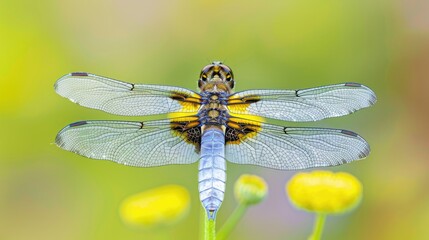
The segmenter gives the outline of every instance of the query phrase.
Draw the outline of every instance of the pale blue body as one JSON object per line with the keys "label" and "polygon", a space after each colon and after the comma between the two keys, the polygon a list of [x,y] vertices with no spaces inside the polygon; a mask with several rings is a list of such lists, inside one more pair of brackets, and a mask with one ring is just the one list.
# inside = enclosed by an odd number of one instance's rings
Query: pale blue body
{"label": "pale blue body", "polygon": [[208,217],[214,219],[218,210],[220,207],[224,197],[226,177],[225,144],[225,137],[223,131],[218,128],[208,128],[203,134],[201,141],[201,157],[199,165],[199,185],[200,199],[204,208],[206,209]]}

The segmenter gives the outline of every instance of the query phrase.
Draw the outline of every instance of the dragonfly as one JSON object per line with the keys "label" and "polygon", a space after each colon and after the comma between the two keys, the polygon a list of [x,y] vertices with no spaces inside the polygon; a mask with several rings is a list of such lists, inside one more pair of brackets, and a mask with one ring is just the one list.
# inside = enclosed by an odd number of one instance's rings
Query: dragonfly
{"label": "dragonfly", "polygon": [[338,165],[365,158],[370,153],[370,146],[361,136],[349,130],[322,128],[292,127],[269,124],[266,119],[307,122],[345,115],[370,106],[376,102],[376,94],[369,88],[361,84],[350,82],[298,90],[249,90],[234,92],[235,80],[232,69],[218,60],[202,68],[198,81],[199,93],[182,87],[129,83],[84,72],[73,72],[62,77],[54,84],[55,91],[60,95],[82,106],[100,110],[113,114],[127,116],[141,116],[167,114],[167,119],[147,121],[80,121],[69,124],[57,134],[55,143],[61,148],[92,159],[107,160],[135,167],[151,167],[175,164],[191,164],[199,161],[198,185],[200,200],[209,219],[214,219],[223,201],[226,181],[226,161],[237,164],[250,164],[278,170],[295,170]]}

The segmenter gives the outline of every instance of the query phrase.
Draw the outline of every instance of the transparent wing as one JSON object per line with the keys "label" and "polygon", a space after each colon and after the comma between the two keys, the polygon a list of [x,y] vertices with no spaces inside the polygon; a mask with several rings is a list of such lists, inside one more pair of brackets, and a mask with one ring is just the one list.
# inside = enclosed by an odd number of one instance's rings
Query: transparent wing
{"label": "transparent wing", "polygon": [[102,110],[109,113],[130,116],[139,116],[159,114],[174,112],[196,112],[200,106],[200,96],[196,93],[187,89],[177,87],[153,85],[147,85],[127,83],[88,73],[72,73],[62,77],[56,82],[54,87],[56,92],[60,95],[67,98],[80,105],[91,108]]}
{"label": "transparent wing", "polygon": [[196,146],[184,140],[184,136],[177,133],[172,132],[170,120],[160,120],[159,121],[137,122],[101,121],[83,121],[74,123],[67,126],[58,133],[55,141],[58,146],[64,149],[89,158],[97,159],[110,160],[121,164],[142,167],[151,167],[172,164],[189,164],[197,161],[200,157],[196,152]]}
{"label": "transparent wing", "polygon": [[[332,166],[350,162],[364,158],[369,154],[370,148],[367,142],[361,137],[355,133],[347,130],[315,128],[290,128],[266,124],[261,124],[258,132],[246,135],[241,135],[233,142],[226,144],[226,159],[231,162],[241,164],[252,164],[274,169],[289,170],[303,169],[317,167]],[[251,128],[246,128],[248,133]]]}
{"label": "transparent wing", "polygon": [[234,114],[248,114],[288,121],[314,121],[332,117],[342,116],[372,105],[376,102],[376,97],[373,91],[369,88],[363,85],[356,83],[345,83],[300,90],[250,90],[236,93],[230,96],[228,103],[230,112]]}

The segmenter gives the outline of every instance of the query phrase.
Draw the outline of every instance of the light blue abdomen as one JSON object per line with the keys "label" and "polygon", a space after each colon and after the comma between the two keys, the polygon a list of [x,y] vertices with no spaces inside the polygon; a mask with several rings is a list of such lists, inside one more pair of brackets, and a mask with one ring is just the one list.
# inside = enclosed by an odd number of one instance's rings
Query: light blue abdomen
{"label": "light blue abdomen", "polygon": [[212,219],[214,219],[219,208],[223,200],[224,196],[226,177],[226,164],[224,156],[225,156],[225,139],[223,131],[221,129],[211,128],[204,131],[201,142],[201,157],[199,167],[199,185],[200,199],[207,212],[207,216]]}

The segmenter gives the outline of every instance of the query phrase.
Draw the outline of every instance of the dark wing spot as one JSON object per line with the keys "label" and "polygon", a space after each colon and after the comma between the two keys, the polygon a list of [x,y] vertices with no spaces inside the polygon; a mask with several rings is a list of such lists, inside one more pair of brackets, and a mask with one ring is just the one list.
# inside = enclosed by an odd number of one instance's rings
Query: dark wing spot
{"label": "dark wing spot", "polygon": [[369,155],[369,151],[365,151],[365,152],[362,151],[361,153],[360,151],[359,158],[363,159],[362,158],[368,157],[367,156]]}
{"label": "dark wing spot", "polygon": [[242,98],[241,99],[242,102],[248,104],[255,103],[261,100],[259,96],[255,95],[249,95],[251,96],[246,96]]}
{"label": "dark wing spot", "polygon": [[345,83],[344,86],[351,87],[361,87],[362,85],[358,83],[348,82],[350,83]]}
{"label": "dark wing spot", "polygon": [[301,90],[295,90],[295,96],[298,97],[299,97],[299,96],[298,92]]}
{"label": "dark wing spot", "polygon": [[287,134],[288,134],[287,131],[287,127],[284,127],[284,133]]}
{"label": "dark wing spot", "polygon": [[144,123],[142,122],[139,123],[141,124],[140,128],[141,130],[144,126]]}
{"label": "dark wing spot", "polygon": [[249,104],[258,102],[259,101],[261,100],[259,99],[253,98],[255,99],[243,99],[245,102]]}
{"label": "dark wing spot", "polygon": [[69,127],[74,127],[81,126],[87,124],[87,122],[85,121],[78,121],[80,122],[76,122],[69,125]]}
{"label": "dark wing spot", "polygon": [[341,133],[347,135],[351,136],[356,137],[359,135],[351,131],[347,130],[341,130]]}
{"label": "dark wing spot", "polygon": [[171,96],[170,98],[174,100],[182,101],[185,99],[183,97],[179,96]]}
{"label": "dark wing spot", "polygon": [[231,144],[238,144],[243,140],[247,138],[251,138],[255,136],[260,130],[260,126],[251,125],[243,124],[238,124],[240,128],[235,128],[227,126],[225,133],[225,139],[226,143]]}
{"label": "dark wing spot", "polygon": [[176,92],[172,92],[172,94],[170,96],[171,99],[179,101],[185,101],[187,97],[188,96],[186,96],[181,93]]}
{"label": "dark wing spot", "polygon": [[193,144],[195,147],[195,151],[199,154],[201,142],[201,129],[199,126],[191,128],[189,128],[185,127],[190,123],[186,122],[172,122],[170,126],[173,131],[173,133],[177,136],[181,137],[182,139],[188,143]]}
{"label": "dark wing spot", "polygon": [[84,77],[88,76],[88,73],[82,72],[75,72],[71,73],[71,76],[84,76]]}
{"label": "dark wing spot", "polygon": [[227,127],[225,133],[225,139],[227,143],[234,142],[240,142],[239,131],[230,127]]}
{"label": "dark wing spot", "polygon": [[60,134],[58,134],[55,139],[55,141],[56,145],[60,147],[63,146],[64,142]]}
{"label": "dark wing spot", "polygon": [[130,90],[132,91],[133,89],[134,91],[135,85],[136,84],[131,83],[131,87],[132,86]]}

